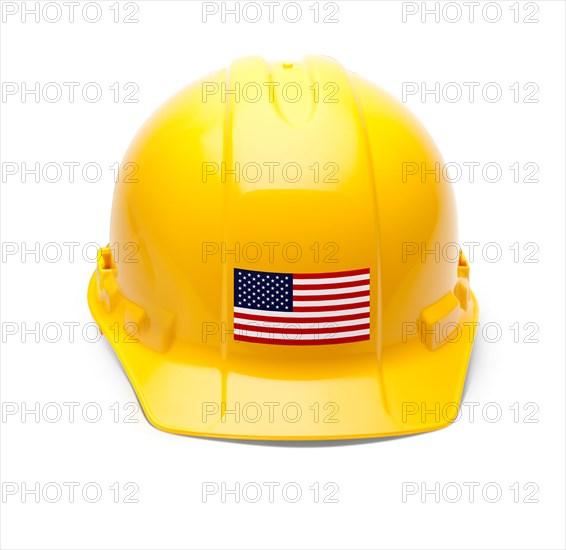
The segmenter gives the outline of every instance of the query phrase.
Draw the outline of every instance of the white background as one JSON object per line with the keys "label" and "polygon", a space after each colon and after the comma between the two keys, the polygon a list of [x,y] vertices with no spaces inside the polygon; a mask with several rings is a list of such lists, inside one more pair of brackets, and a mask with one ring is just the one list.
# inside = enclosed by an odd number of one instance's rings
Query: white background
{"label": "white background", "polygon": [[[473,23],[464,4],[459,22],[456,7],[440,4],[440,21],[432,14],[421,20],[422,5],[383,1],[339,2],[335,23],[315,22],[311,1],[301,2],[302,16],[296,24],[285,21],[279,6],[271,23],[266,7],[259,23],[222,21],[220,12],[203,22],[200,1],[141,1],[117,10],[114,2],[97,2],[86,17],[102,19],[89,24],[78,7],[72,23],[64,6],[59,22],[56,9],[22,21],[23,3],[4,2],[1,35],[1,79],[18,87],[16,95],[3,94],[1,107],[2,201],[2,293],[1,447],[2,505],[0,545],[4,548],[144,548],[564,548],[564,388],[564,66],[565,3],[561,2],[496,2],[476,7]],[[92,243],[107,244],[113,185],[112,164],[120,160],[135,132],[152,111],[179,88],[243,55],[260,54],[268,60],[296,60],[309,53],[328,55],[402,99],[403,83],[414,82],[420,87],[459,83],[464,95],[458,102],[416,94],[405,101],[434,137],[447,162],[459,163],[465,172],[454,186],[458,202],[461,243],[480,242],[471,265],[472,285],[480,302],[481,324],[468,374],[462,419],[447,429],[419,436],[353,443],[240,443],[175,436],[153,429],[139,410],[126,422],[127,407],[138,400],[107,341],[88,342],[81,333],[92,321],[86,303],[86,285],[94,268]],[[266,493],[256,504],[218,494],[202,502],[202,482],[236,484],[274,482],[299,484],[304,493],[298,503],[288,503],[277,488],[273,504]],[[81,162],[74,183],[64,173],[56,183],[7,173],[17,164]],[[65,95],[55,103],[21,94],[21,87],[37,84],[80,82],[74,102]],[[337,503],[316,503],[309,487],[318,482],[338,484]],[[419,494],[403,499],[403,483],[440,485],[439,499]],[[137,85],[136,103],[126,103],[109,88],[115,83]],[[57,485],[23,502],[21,490],[53,482],[66,491],[53,503]],[[82,98],[83,85],[90,81],[101,85],[103,98],[91,104]],[[481,96],[485,83],[501,86],[502,98],[491,103]],[[88,162],[101,166],[99,181],[87,182],[80,172]],[[498,181],[488,181],[480,172],[489,161],[502,168]],[[481,495],[486,483],[498,484],[503,494],[496,503]],[[81,492],[87,482],[102,492],[99,502],[88,502]],[[525,163],[536,163],[538,182],[526,181]],[[469,100],[464,82],[479,82],[474,101]],[[501,246],[501,259],[490,263],[484,256],[497,253],[488,243]],[[472,182],[463,163],[481,163]],[[57,262],[45,259],[58,253],[46,243],[58,243],[63,255]],[[24,338],[21,331],[38,323],[41,333]],[[71,503],[64,483],[80,483]],[[56,322],[64,329],[59,341],[48,331]],[[99,421],[87,422],[82,413],[96,415],[96,406],[103,412]],[[78,402],[73,422],[63,403]],[[320,3],[320,19],[331,14],[332,5]],[[473,503],[465,483],[479,483]],[[464,491],[459,502],[449,502],[457,486]],[[133,484],[139,487],[131,503],[124,502]],[[39,256],[20,254],[23,247],[39,249]],[[63,243],[79,243],[72,258]],[[403,20],[403,11],[416,7],[420,12]],[[68,323],[78,323],[74,338],[69,337]],[[535,102],[524,102],[533,87],[536,83]],[[517,183],[510,165],[521,165]],[[121,487],[116,504],[110,485]],[[22,416],[23,407],[40,411]],[[50,423],[60,407],[62,418]],[[510,89],[518,81],[519,97]],[[473,421],[468,413],[477,402]],[[124,23],[128,15],[139,22]]]}

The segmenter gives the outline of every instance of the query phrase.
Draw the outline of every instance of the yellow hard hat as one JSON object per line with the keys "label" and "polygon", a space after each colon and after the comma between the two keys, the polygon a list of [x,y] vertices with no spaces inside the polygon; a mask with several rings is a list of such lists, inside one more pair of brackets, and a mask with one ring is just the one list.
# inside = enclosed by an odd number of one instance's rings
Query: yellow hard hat
{"label": "yellow hard hat", "polygon": [[405,107],[376,86],[323,57],[306,57],[299,63],[267,63],[257,56],[234,61],[231,66],[181,90],[155,113],[136,136],[123,161],[114,197],[109,246],[99,250],[98,264],[87,291],[90,310],[122,362],[150,422],[162,430],[181,434],[250,439],[351,439],[416,433],[444,427],[456,418],[477,324],[478,306],[469,286],[469,265],[457,245],[455,204],[450,183],[438,174],[442,159],[429,135]]}

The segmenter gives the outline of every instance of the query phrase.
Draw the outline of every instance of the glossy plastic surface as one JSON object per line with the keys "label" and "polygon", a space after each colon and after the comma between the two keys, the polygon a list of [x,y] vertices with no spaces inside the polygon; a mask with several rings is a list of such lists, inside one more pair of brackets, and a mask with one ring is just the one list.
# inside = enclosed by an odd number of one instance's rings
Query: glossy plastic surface
{"label": "glossy plastic surface", "polygon": [[[327,58],[306,57],[299,63],[268,63],[256,57],[244,59],[185,88],[162,106],[140,130],[124,159],[113,202],[110,247],[102,250],[87,292],[91,311],[120,358],[149,420],[157,427],[170,432],[206,436],[257,439],[332,439],[389,436],[437,429],[448,425],[457,412],[474,338],[478,307],[469,287],[469,266],[457,247],[455,204],[450,184],[433,174],[422,175],[443,162],[427,132],[405,107],[383,91]],[[361,342],[309,346],[261,344],[233,340],[234,268],[281,273],[329,273],[370,267],[370,339]]]}

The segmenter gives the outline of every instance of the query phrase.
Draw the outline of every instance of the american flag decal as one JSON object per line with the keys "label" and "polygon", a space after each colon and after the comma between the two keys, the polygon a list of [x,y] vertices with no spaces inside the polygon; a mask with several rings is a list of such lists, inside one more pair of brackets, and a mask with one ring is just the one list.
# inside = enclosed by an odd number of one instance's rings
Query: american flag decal
{"label": "american flag decal", "polygon": [[368,340],[370,336],[370,269],[366,268],[347,271],[310,274],[290,274],[234,269],[234,340],[268,344],[299,345],[335,344]]}

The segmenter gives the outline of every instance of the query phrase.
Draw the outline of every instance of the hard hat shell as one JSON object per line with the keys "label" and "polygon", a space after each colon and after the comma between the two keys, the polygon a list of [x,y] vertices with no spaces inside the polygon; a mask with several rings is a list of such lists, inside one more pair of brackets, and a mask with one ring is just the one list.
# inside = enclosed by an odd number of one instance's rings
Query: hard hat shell
{"label": "hard hat shell", "polygon": [[[124,366],[149,421],[158,428],[174,433],[248,439],[333,439],[390,436],[434,430],[448,425],[457,414],[475,333],[479,308],[469,286],[469,265],[457,245],[455,204],[450,182],[437,175],[443,159],[426,131],[404,106],[375,85],[343,69],[334,59],[313,56],[296,63],[267,63],[259,57],[245,58],[181,90],[155,113],[138,133],[123,161],[114,197],[109,247],[102,248],[88,290],[89,308]],[[281,277],[292,296],[291,313],[240,301],[245,276],[257,277],[264,292],[270,275]],[[280,330],[262,320],[288,318]]]}

